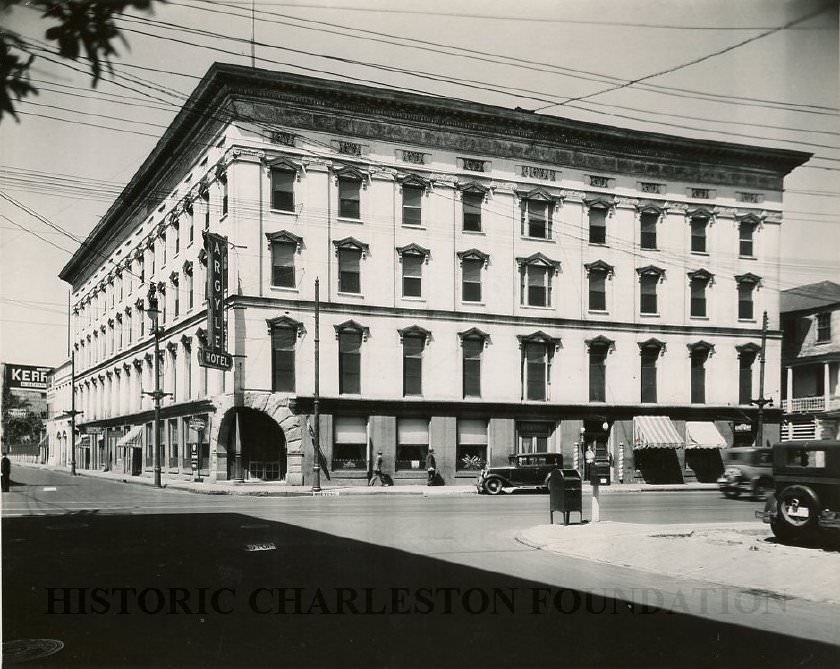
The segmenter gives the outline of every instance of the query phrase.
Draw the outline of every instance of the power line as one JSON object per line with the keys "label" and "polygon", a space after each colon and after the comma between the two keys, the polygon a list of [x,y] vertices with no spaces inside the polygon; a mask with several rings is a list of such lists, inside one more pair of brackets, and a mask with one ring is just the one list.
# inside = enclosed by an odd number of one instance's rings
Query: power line
{"label": "power line", "polygon": [[0,214],[1,217],[11,223],[17,228],[34,236],[44,242],[57,249],[67,253],[72,256],[73,252],[66,249],[41,236],[37,233],[16,222],[2,214]]}

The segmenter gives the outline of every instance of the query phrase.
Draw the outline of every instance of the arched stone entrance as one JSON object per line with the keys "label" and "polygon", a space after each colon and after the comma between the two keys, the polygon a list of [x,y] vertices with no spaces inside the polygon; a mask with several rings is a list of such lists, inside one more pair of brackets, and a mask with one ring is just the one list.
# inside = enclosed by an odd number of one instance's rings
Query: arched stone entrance
{"label": "arched stone entrance", "polygon": [[[292,485],[303,485],[303,453],[300,429],[300,417],[291,413],[287,405],[287,398],[273,393],[245,392],[235,407],[232,395],[221,396],[215,402],[220,419],[213,421],[211,432],[211,466],[216,480],[233,479],[240,477],[247,480],[283,480]],[[242,448],[237,457],[235,428],[237,414],[239,418],[240,443]]]}

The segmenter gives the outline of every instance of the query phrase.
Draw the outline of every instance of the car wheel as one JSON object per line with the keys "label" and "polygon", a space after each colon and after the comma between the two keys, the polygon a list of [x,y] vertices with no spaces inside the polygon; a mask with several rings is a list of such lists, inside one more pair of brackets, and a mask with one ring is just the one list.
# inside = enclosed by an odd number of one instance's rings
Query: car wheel
{"label": "car wheel", "polygon": [[765,481],[761,480],[756,482],[753,489],[753,497],[758,501],[766,501],[769,495],[772,491],[772,487]]}
{"label": "car wheel", "polygon": [[741,492],[740,489],[727,489],[723,491],[725,497],[732,499],[739,497]]}
{"label": "car wheel", "polygon": [[503,484],[502,480],[496,477],[488,478],[484,483],[484,488],[487,493],[491,495],[497,495],[501,493],[503,489]]}
{"label": "car wheel", "polygon": [[798,485],[786,487],[778,496],[778,510],[777,521],[781,534],[776,535],[781,539],[797,539],[802,538],[811,532],[818,524],[819,502],[815,493],[809,487]]}

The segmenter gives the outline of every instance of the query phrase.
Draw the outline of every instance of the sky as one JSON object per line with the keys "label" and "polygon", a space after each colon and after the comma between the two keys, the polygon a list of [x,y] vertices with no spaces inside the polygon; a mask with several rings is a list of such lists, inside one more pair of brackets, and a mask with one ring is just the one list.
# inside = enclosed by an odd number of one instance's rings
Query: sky
{"label": "sky", "polygon": [[256,66],[532,110],[578,120],[689,137],[811,152],[815,157],[786,178],[780,289],[840,277],[840,87],[837,3],[829,0],[532,0],[517,3],[495,0],[302,0],[298,2],[173,0],[154,4],[154,13],[137,12],[118,21],[126,43],[118,43],[113,72],[93,88],[85,61],[61,61],[44,37],[51,24],[23,3],[0,16],[4,27],[23,36],[36,56],[30,75],[40,94],[18,103],[19,123],[5,116],[0,125],[0,361],[53,366],[67,360],[67,285],[56,276],[143,161],[213,61],[250,64],[253,47]]}

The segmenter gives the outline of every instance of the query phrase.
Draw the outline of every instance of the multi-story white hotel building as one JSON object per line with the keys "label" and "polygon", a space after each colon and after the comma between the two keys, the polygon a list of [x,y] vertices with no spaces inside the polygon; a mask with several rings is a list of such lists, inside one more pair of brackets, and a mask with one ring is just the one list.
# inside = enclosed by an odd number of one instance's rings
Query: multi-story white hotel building
{"label": "multi-story white hotel building", "polygon": [[[613,455],[613,480],[679,480],[692,470],[702,479],[719,466],[718,447],[733,440],[733,429],[754,419],[762,311],[770,314],[765,396],[779,398],[779,244],[784,176],[807,159],[809,154],[624,130],[513,110],[235,66],[214,65],[124,191],[60,275],[72,286],[79,423],[107,427],[100,446],[114,467],[140,472],[152,466],[152,401],[142,393],[153,389],[152,340],[143,307],[150,282],[162,293],[164,409],[162,431],[164,473],[190,474],[189,448],[200,442],[204,473],[211,481],[235,478],[309,482],[313,449],[306,424],[314,404],[315,280],[320,280],[320,374],[322,446],[333,481],[363,482],[377,449],[397,483],[425,481],[424,454],[433,447],[445,484],[474,477],[481,462],[501,463],[513,452],[561,451],[571,467],[585,442]],[[196,363],[205,321],[202,229],[229,238],[228,350],[236,356],[233,372],[206,370]],[[778,436],[779,410],[774,409],[764,434]],[[195,416],[207,426],[202,432],[189,427]]]}

